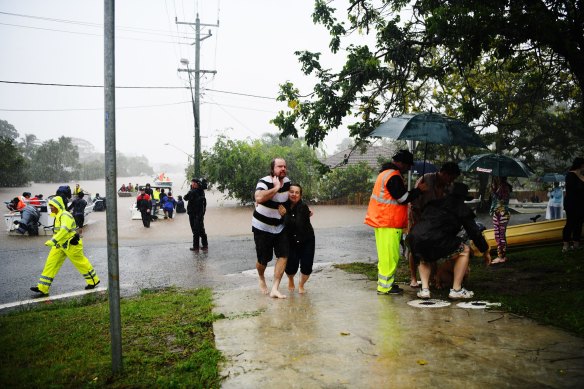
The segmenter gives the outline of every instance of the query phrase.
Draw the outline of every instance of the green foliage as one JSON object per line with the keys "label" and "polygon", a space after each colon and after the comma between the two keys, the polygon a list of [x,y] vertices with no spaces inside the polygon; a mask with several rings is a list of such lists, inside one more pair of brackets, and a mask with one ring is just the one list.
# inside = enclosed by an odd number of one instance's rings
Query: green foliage
{"label": "green foliage", "polygon": [[79,165],[79,156],[77,147],[73,145],[70,138],[62,136],[57,141],[51,140],[44,142],[36,151],[31,162],[31,169],[30,171],[32,180],[36,182],[68,182],[75,178]]}
{"label": "green foliage", "polygon": [[320,192],[321,200],[329,200],[348,196],[355,193],[369,193],[372,188],[371,178],[374,172],[365,162],[360,162],[359,164],[349,165],[344,168],[336,168],[324,176],[321,181]]}
{"label": "green foliage", "polygon": [[[278,101],[287,102],[288,109],[280,111],[272,121],[284,136],[299,136],[304,129],[306,142],[312,146],[318,145],[330,131],[351,122],[350,135],[358,142],[363,139],[381,122],[403,112],[424,111],[433,108],[472,124],[479,130],[497,128],[497,133],[482,131],[487,143],[494,143],[498,152],[504,150],[545,166],[552,160],[562,161],[577,152],[576,148],[582,144],[584,72],[584,34],[577,8],[566,0],[547,2],[450,1],[420,0],[351,1],[347,11],[333,8],[334,2],[316,0],[313,21],[322,24],[331,34],[330,50],[334,53],[341,47],[341,42],[353,33],[367,35],[360,45],[346,44],[346,63],[339,69],[329,69],[321,64],[321,53],[297,52],[303,73],[317,79],[310,93],[301,92],[290,81],[281,85]],[[433,146],[442,160],[460,159],[475,151]],[[551,144],[558,145],[557,150],[549,150]],[[408,15],[402,22],[401,12]]]}
{"label": "green foliage", "polygon": [[123,373],[115,376],[111,375],[111,360],[108,303],[106,299],[81,304],[53,303],[51,308],[0,316],[0,375],[4,387],[106,387],[110,388],[145,387],[174,387],[207,388],[220,387],[218,364],[223,358],[215,347],[212,326],[215,317],[212,313],[212,297],[210,289],[186,290],[170,289],[143,294],[139,297],[121,300],[122,326]]}
{"label": "green foliage", "polygon": [[287,163],[289,177],[303,186],[305,199],[310,199],[314,196],[323,167],[317,159],[315,151],[299,140],[284,140],[284,146],[268,136],[264,138],[268,143],[257,140],[251,142],[238,140],[232,140],[225,137],[219,137],[212,150],[203,154],[202,163],[202,172],[209,182],[214,184],[218,190],[226,193],[227,197],[239,200],[243,204],[250,204],[254,202],[254,193],[258,179],[270,174],[270,164],[272,159],[276,157],[284,158]]}
{"label": "green foliage", "polygon": [[118,177],[125,177],[145,175],[150,175],[154,173],[153,168],[149,164],[148,159],[144,156],[127,156],[123,154],[118,152],[116,156],[117,160],[116,164],[117,174]]}
{"label": "green foliage", "polygon": [[24,157],[20,153],[18,148],[15,143],[14,139],[8,137],[0,136],[0,154],[2,157],[0,160],[0,187],[4,187],[25,186],[29,179],[27,171],[28,163]]}
{"label": "green foliage", "polygon": [[18,132],[14,126],[8,122],[4,120],[0,120],[0,138],[8,138],[12,140],[16,140],[18,137]]}

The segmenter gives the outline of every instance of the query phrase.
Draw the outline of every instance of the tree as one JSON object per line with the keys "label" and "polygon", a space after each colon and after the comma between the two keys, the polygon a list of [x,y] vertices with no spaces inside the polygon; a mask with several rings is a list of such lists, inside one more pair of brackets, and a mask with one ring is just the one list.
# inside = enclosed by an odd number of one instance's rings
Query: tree
{"label": "tree", "polygon": [[11,124],[4,120],[0,120],[0,137],[5,137],[10,139],[15,140],[17,139],[19,134],[15,127]]}
{"label": "tree", "polygon": [[0,160],[0,187],[9,187],[22,186],[26,185],[29,180],[27,173],[27,169],[28,165],[26,160],[20,153],[13,138],[4,136],[0,136],[0,154],[2,157]]}
{"label": "tree", "polygon": [[[342,40],[356,32],[376,37],[374,49],[365,44],[346,46],[346,62],[340,70],[334,71],[321,65],[321,53],[297,52],[304,74],[316,77],[317,81],[310,94],[304,95],[290,82],[281,85],[278,100],[288,102],[288,110],[279,112],[273,120],[284,136],[298,136],[300,128],[304,129],[308,145],[318,145],[331,130],[337,128],[348,118],[355,122],[349,126],[350,134],[357,143],[388,117],[405,112],[428,110],[437,106],[445,113],[473,123],[479,131],[498,125],[498,133],[485,136],[497,144],[498,149],[510,147],[514,153],[528,154],[525,145],[550,145],[549,141],[535,134],[524,136],[527,130],[535,128],[533,123],[546,119],[546,112],[565,112],[567,120],[573,123],[575,111],[580,113],[580,124],[573,129],[582,128],[583,107],[584,29],[580,1],[538,1],[418,0],[413,2],[402,0],[352,0],[346,15],[347,23],[338,20],[331,2],[316,0],[313,19],[327,28],[331,35],[330,50],[338,53]],[[509,133],[516,140],[531,139],[523,145],[507,143]],[[576,131],[567,139],[583,140]],[[503,85],[489,91],[488,82]],[[544,123],[537,124],[542,131],[551,132]]]}
{"label": "tree", "polygon": [[67,182],[75,178],[79,167],[79,157],[77,149],[72,143],[70,138],[62,136],[56,141],[52,140],[44,142],[37,150],[34,155],[31,165],[31,176],[33,181],[40,182]]}
{"label": "tree", "polygon": [[[275,157],[281,157],[287,160],[288,174],[292,180],[300,182],[303,187],[303,194],[308,200],[314,196],[323,166],[317,159],[314,150],[299,140],[292,141],[284,140],[285,146],[273,143],[267,144],[259,140],[251,141],[231,140],[221,135],[210,151],[204,152],[202,160],[202,171],[209,182],[215,185],[218,190],[224,192],[228,198],[238,199],[242,204],[250,204],[254,202],[254,193],[258,179],[269,174],[270,161]],[[270,137],[264,137],[272,143],[276,140]]]}
{"label": "tree", "polygon": [[335,199],[348,196],[357,193],[369,193],[372,188],[371,178],[374,171],[370,168],[366,162],[361,162],[357,164],[349,165],[343,169],[334,169],[323,177],[321,181],[321,188],[319,192],[323,200]]}

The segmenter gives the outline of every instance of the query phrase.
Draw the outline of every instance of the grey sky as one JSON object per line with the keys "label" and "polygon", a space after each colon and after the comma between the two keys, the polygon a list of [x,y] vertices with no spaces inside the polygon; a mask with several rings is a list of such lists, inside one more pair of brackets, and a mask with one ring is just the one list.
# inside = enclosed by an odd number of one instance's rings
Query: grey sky
{"label": "grey sky", "polygon": [[[178,73],[180,58],[187,58],[194,65],[194,46],[188,45],[194,41],[175,37],[195,34],[189,27],[176,25],[174,20],[194,22],[197,8],[202,23],[215,24],[219,16],[220,28],[212,28],[213,37],[201,43],[201,68],[218,72],[214,77],[208,75],[202,79],[201,133],[203,149],[210,147],[220,133],[236,139],[255,138],[266,132],[276,133],[276,128],[268,122],[283,105],[274,101],[204,90],[209,89],[271,97],[276,95],[280,83],[290,79],[307,93],[310,81],[301,74],[294,50],[328,51],[328,34],[325,29],[312,23],[313,1],[251,0],[196,1],[192,0],[118,0],[116,4],[116,86],[188,86],[186,73]],[[103,0],[0,0],[0,80],[28,82],[94,85],[103,85]],[[128,154],[145,155],[151,162],[185,163],[187,158],[179,149],[191,154],[193,149],[193,118],[189,92],[185,89],[118,89],[116,93],[117,145],[119,150]],[[103,151],[103,89],[97,88],[31,86],[0,83],[0,117],[14,125],[21,135],[32,132],[43,141],[63,135],[84,138],[93,143],[98,151]],[[346,130],[339,130],[328,137],[325,144],[330,152],[348,134]],[[176,148],[167,147],[164,143],[172,143]]]}

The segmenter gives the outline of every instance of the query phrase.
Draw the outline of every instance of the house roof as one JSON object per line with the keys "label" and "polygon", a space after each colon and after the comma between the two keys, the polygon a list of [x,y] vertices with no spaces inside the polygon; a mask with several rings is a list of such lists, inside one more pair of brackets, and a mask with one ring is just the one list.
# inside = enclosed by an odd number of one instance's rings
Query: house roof
{"label": "house roof", "polygon": [[369,146],[363,154],[359,148],[355,149],[351,155],[351,148],[348,148],[326,158],[323,163],[331,168],[335,167],[340,168],[344,168],[349,165],[357,164],[361,162],[365,162],[372,168],[376,170],[380,167],[379,159],[385,160],[390,160],[395,153],[396,148],[393,146]]}

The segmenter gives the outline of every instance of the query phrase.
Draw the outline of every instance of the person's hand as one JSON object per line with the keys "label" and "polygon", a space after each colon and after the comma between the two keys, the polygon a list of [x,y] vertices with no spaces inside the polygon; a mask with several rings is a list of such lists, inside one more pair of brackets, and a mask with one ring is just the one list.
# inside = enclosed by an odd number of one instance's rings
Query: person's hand
{"label": "person's hand", "polygon": [[52,240],[47,240],[44,244],[46,245],[44,246],[53,247],[55,246],[55,242]]}
{"label": "person's hand", "polygon": [[285,215],[287,212],[286,208],[282,205],[279,205],[278,210],[281,216],[285,216]]}
{"label": "person's hand", "polygon": [[274,186],[277,192],[280,189],[282,185],[280,180],[277,176],[273,176],[272,178]]}

